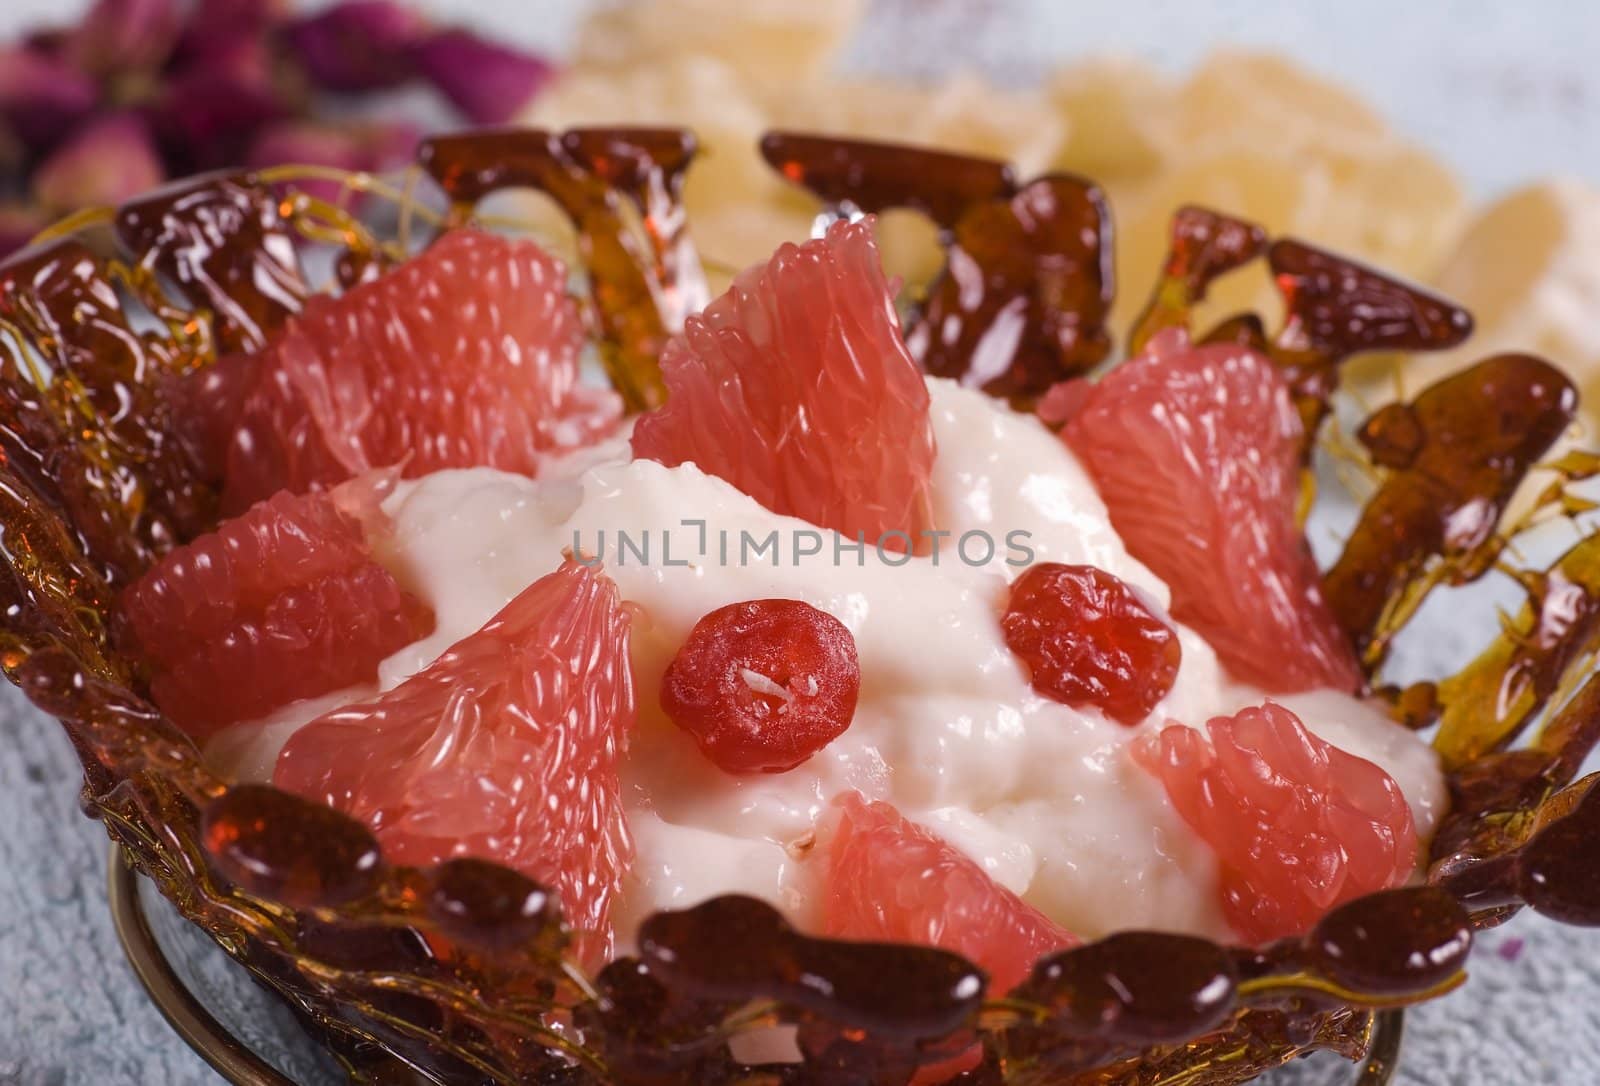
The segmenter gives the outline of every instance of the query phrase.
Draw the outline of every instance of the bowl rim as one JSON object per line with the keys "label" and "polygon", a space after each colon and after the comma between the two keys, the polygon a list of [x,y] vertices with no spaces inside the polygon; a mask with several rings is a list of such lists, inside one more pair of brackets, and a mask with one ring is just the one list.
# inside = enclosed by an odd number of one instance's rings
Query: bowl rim
{"label": "bowl rim", "polygon": [[[294,1081],[278,1071],[227,1030],[185,985],[172,966],[149,923],[139,889],[140,876],[124,846],[114,842],[109,847],[107,869],[107,897],[113,925],[122,950],[139,983],[168,1024],[188,1046],[232,1086],[298,1086]],[[1400,1067],[1404,1035],[1405,1008],[1395,1007],[1375,1012],[1367,1052],[1357,1068],[1349,1086],[1397,1086],[1394,1078]]]}
{"label": "bowl rim", "polygon": [[107,899],[116,936],[135,977],[161,1015],[185,1043],[232,1086],[298,1086],[295,1082],[281,1073],[228,1031],[184,984],[167,958],[149,923],[139,891],[140,876],[124,846],[114,842],[109,847],[107,870]]}

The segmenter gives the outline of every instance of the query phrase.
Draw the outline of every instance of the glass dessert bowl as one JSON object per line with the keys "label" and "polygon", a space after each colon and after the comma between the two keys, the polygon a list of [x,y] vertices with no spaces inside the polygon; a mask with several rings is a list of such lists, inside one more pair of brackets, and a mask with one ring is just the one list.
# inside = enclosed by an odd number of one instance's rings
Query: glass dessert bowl
{"label": "glass dessert bowl", "polygon": [[[695,143],[681,130],[486,131],[430,140],[419,155],[446,208],[359,176],[345,181],[398,213],[382,236],[280,172],[202,177],[65,225],[0,267],[0,314],[11,351],[5,443],[9,676],[66,727],[86,766],[85,804],[179,908],[286,1000],[358,1077],[402,1062],[444,1082],[1239,1082],[1315,1048],[1361,1056],[1379,1015],[1459,985],[1473,932],[1526,905],[1575,924],[1600,919],[1593,850],[1600,810],[1577,771],[1596,737],[1600,573],[1588,538],[1547,569],[1516,571],[1510,543],[1536,521],[1582,511],[1568,485],[1600,470],[1591,454],[1563,455],[1508,517],[1514,494],[1573,419],[1573,385],[1540,358],[1500,354],[1371,415],[1356,433],[1377,484],[1336,562],[1317,570],[1301,529],[1344,358],[1455,347],[1471,329],[1461,309],[1373,270],[1203,208],[1180,212],[1156,290],[1112,367],[1110,212],[1093,183],[1061,174],[1021,182],[1001,163],[917,148],[773,132],[759,148],[772,167],[822,200],[818,238],[784,248],[711,301],[678,196]],[[1389,647],[1431,589],[1513,570],[1528,600],[1460,674],[1400,687],[1382,682]],[[585,277],[576,285],[541,247],[472,225],[480,200],[531,187],[571,219]],[[934,221],[948,263],[896,307],[865,217],[907,207]],[[1285,299],[1280,328],[1250,313],[1199,329],[1193,312],[1214,278],[1265,261]],[[584,338],[595,343],[611,389],[578,380]],[[328,286],[310,288],[298,252],[333,254]]]}

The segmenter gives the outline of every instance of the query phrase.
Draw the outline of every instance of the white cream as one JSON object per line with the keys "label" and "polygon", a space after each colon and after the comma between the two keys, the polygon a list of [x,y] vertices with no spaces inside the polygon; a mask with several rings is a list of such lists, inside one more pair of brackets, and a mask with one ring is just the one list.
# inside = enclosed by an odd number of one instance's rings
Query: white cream
{"label": "white cream", "polygon": [[[531,581],[550,571],[573,544],[600,555],[625,598],[640,606],[631,639],[641,721],[623,772],[638,855],[620,912],[620,932],[653,908],[685,906],[717,893],[739,891],[775,900],[805,924],[815,905],[815,865],[804,858],[815,822],[833,797],[847,788],[890,802],[980,860],[995,878],[1083,937],[1138,926],[1223,936],[1213,856],[1176,815],[1156,781],[1133,765],[1126,748],[1133,737],[1172,718],[1193,724],[1262,700],[1260,693],[1228,682],[1201,638],[1181,630],[1184,655],[1176,686],[1138,730],[1038,697],[1001,638],[998,622],[1011,575],[1005,533],[1025,531],[1035,559],[1094,564],[1141,588],[1158,607],[1168,601],[1167,587],[1125,552],[1090,481],[1064,445],[1034,420],[949,383],[930,379],[938,454],[933,483],[937,524],[951,532],[938,558],[831,551],[791,564],[787,541],[810,525],[773,514],[733,487],[694,468],[627,460],[619,445],[611,461],[538,481],[485,469],[440,472],[403,486],[387,503],[396,525],[386,562],[439,616],[436,633],[385,660],[378,685],[388,689],[476,629]],[[718,606],[761,597],[796,597],[828,611],[849,627],[857,643],[863,681],[856,714],[848,731],[804,765],[785,774],[733,777],[717,769],[659,712],[659,678],[696,620]],[[1283,699],[1315,732],[1390,771],[1413,805],[1420,833],[1429,834],[1445,799],[1430,749],[1369,706],[1334,692]],[[275,713],[273,728],[242,744],[236,730],[216,742],[253,776],[268,770],[272,748],[328,702]],[[737,564],[739,532],[760,540],[776,529],[784,543],[783,565]],[[963,563],[953,545],[962,533],[982,530],[997,541],[994,558],[982,568]],[[651,564],[617,548],[617,531],[650,536]],[[718,562],[718,531],[729,532],[731,565]],[[704,520],[709,555],[699,556],[702,529],[682,520]]]}

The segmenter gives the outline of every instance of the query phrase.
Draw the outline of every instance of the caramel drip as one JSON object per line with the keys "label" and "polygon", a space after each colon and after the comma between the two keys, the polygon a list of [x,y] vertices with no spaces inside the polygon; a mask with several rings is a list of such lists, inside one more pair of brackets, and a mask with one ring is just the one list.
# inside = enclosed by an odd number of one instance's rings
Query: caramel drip
{"label": "caramel drip", "polygon": [[[1173,215],[1169,252],[1151,299],[1135,323],[1128,346],[1129,355],[1137,355],[1157,333],[1170,327],[1188,328],[1192,308],[1204,300],[1213,280],[1256,259],[1267,247],[1267,234],[1254,223],[1195,206],[1184,206]],[[1215,330],[1207,340],[1239,341],[1239,333],[1230,327]],[[1247,339],[1265,343],[1265,336],[1258,333]]]}
{"label": "caramel drip", "polygon": [[213,863],[232,882],[255,896],[282,901],[292,906],[336,906],[367,895],[373,890],[379,854],[377,841],[365,827],[328,806],[296,797],[265,784],[242,784],[229,790],[206,809],[201,826],[205,847]]}
{"label": "caramel drip", "polygon": [[1320,427],[1338,384],[1338,364],[1358,353],[1390,351],[1426,351],[1447,349],[1461,344],[1472,331],[1471,315],[1453,303],[1366,266],[1287,237],[1274,242],[1268,250],[1268,262],[1285,304],[1285,322],[1273,342],[1273,356],[1286,371],[1310,441]]}
{"label": "caramel drip", "polygon": [[375,280],[392,268],[393,264],[378,248],[347,249],[340,252],[335,261],[334,272],[336,280],[342,290],[348,290],[358,285]]}
{"label": "caramel drip", "polygon": [[[1600,926],[1600,864],[1595,863],[1594,843],[1600,835],[1600,795],[1593,790],[1598,777],[1590,776],[1564,793],[1551,797],[1546,807],[1535,814],[1535,833],[1514,855],[1518,896],[1527,905],[1556,921],[1588,927]],[[1592,748],[1596,729],[1597,699],[1588,699],[1588,716],[1584,724],[1585,739]]]}
{"label": "caramel drip", "polygon": [[[1528,772],[1538,756],[1520,751],[1490,761],[1480,778],[1458,787],[1457,794],[1467,801],[1492,797],[1497,804],[1511,798],[1511,783],[1521,786],[1517,809],[1455,813],[1443,828],[1433,850],[1437,859],[1428,878],[1471,908],[1476,921],[1484,926],[1501,921],[1523,904],[1559,921],[1588,927],[1600,926],[1600,866],[1595,863],[1593,843],[1600,832],[1600,773],[1590,775],[1553,793],[1546,790],[1571,768],[1569,758],[1547,759],[1539,770]],[[1600,728],[1596,721],[1600,698],[1588,690],[1581,700],[1586,714],[1582,729],[1583,742],[1591,748]]]}
{"label": "caramel drip", "polygon": [[684,911],[654,914],[640,930],[640,960],[614,963],[600,977],[605,998],[595,1018],[634,1030],[637,1050],[657,1054],[654,1067],[631,1066],[623,1081],[653,1081],[647,1071],[717,1082],[729,1056],[718,1038],[718,1025],[743,1016],[798,1024],[810,1071],[827,1075],[905,1076],[980,1038],[991,1061],[1017,1061],[1035,1074],[1074,1075],[1180,1045],[1184,1056],[1174,1069],[1205,1065],[1239,1043],[1240,1027],[1282,1026],[1308,1032],[1333,1027],[1324,1043],[1337,1044],[1337,1027],[1318,1014],[1320,1002],[1360,997],[1374,1005],[1400,1005],[1458,984],[1471,941],[1469,918],[1452,896],[1425,885],[1373,895],[1333,910],[1309,935],[1261,951],[1223,948],[1203,939],[1156,932],[1125,932],[1045,958],[1003,1004],[980,1004],[983,976],[958,958],[933,948],[838,942],[799,935],[767,903],[745,897],[722,897]]}
{"label": "caramel drip", "polygon": [[77,534],[82,551],[99,564],[103,578],[123,582],[172,545],[210,522],[215,501],[209,489],[195,481],[180,444],[174,439],[160,388],[185,358],[173,342],[133,331],[107,268],[78,241],[66,240],[24,251],[0,266],[0,329],[10,330],[12,361],[0,376],[0,444],[13,471],[23,473],[28,489],[55,497]]}
{"label": "caramel drip", "polygon": [[116,233],[126,249],[137,255],[135,286],[152,310],[165,305],[160,283],[163,277],[179,289],[191,306],[210,310],[216,351],[227,352],[260,350],[287,318],[297,312],[309,291],[300,271],[288,216],[271,194],[248,173],[214,173],[177,182],[121,206],[115,217]]}
{"label": "caramel drip", "polygon": [[1350,993],[1367,993],[1366,1005],[1401,1005],[1458,985],[1472,942],[1469,918],[1454,898],[1437,888],[1424,886],[1377,893],[1332,910],[1305,938],[1287,940],[1262,950],[1225,949],[1192,937],[1150,932],[1123,933],[1043,960],[1011,999],[1041,1010],[1006,1033],[1006,1051],[1039,1053],[1044,1066],[1063,1074],[1080,1072],[1176,1044],[1182,1054],[1172,1070],[1207,1064],[1221,1054],[1208,1044],[1225,1025],[1248,1023],[1255,1042],[1270,1036],[1276,1015],[1279,1027],[1311,1029],[1324,1024],[1308,1011],[1324,1000],[1350,999]]}
{"label": "caramel drip", "polygon": [[1581,541],[1543,572],[1526,578],[1529,600],[1489,646],[1461,672],[1438,683],[1442,712],[1435,744],[1448,768],[1459,769],[1510,745],[1575,676],[1600,648],[1600,534]]}
{"label": "caramel drip", "polygon": [[31,653],[60,645],[89,672],[102,675],[118,674],[124,664],[108,653],[106,624],[115,598],[98,570],[87,560],[79,543],[67,532],[62,512],[24,481],[12,466],[7,448],[5,465],[0,468],[0,516],[7,562],[4,578],[0,578],[0,605],[6,620],[0,631],[0,669],[12,679]]}
{"label": "caramel drip", "polygon": [[[645,964],[635,958],[623,958],[609,964],[596,978],[596,998],[577,1008],[573,1018],[579,1027],[599,1045],[609,1080],[621,1086],[667,1086],[688,1082],[712,1084],[739,1082],[740,1070],[729,1049],[726,1024],[739,1009],[724,1002],[699,1000],[668,987],[655,977]],[[759,1026],[776,1019],[758,1014],[744,1016],[747,1022]]]}
{"label": "caramel drip", "polygon": [[928,374],[950,378],[1025,408],[1057,382],[1083,374],[1110,354],[1111,338],[1105,324],[1114,293],[1110,212],[1101,190],[1089,181],[1065,174],[1048,174],[1021,184],[1006,165],[992,160],[887,143],[774,132],[762,138],[761,152],[779,174],[819,196],[832,214],[872,213],[907,207],[927,215],[939,228],[947,263],[905,321],[906,344]]}
{"label": "caramel drip", "polygon": [[[1371,669],[1380,665],[1393,638],[1435,583],[1461,584],[1481,576],[1499,555],[1502,541],[1496,532],[1503,510],[1527,472],[1569,425],[1576,410],[1576,389],[1564,375],[1541,359],[1520,353],[1493,356],[1424,390],[1412,403],[1390,405],[1369,418],[1358,434],[1376,462],[1390,471],[1366,506],[1337,563],[1327,572],[1323,586],[1332,609]],[[1430,560],[1443,563],[1423,576]]]}
{"label": "caramel drip", "polygon": [[1117,1046],[1173,1043],[1204,1035],[1222,1026],[1237,1011],[1240,978],[1238,964],[1228,951],[1208,941],[1181,935],[1152,932],[1115,934],[1095,943],[1056,955],[1039,963],[1014,997],[1044,1008],[1052,1030],[1104,1043],[1108,1051],[1095,1057],[1101,1061]]}
{"label": "caramel drip", "polygon": [[960,1028],[974,1016],[980,1005],[987,978],[959,956],[935,949],[814,939],[795,932],[772,906],[753,898],[725,895],[685,911],[655,913],[639,928],[640,957],[652,974],[694,999],[738,1004],[753,999],[776,1000],[829,1019],[844,1027],[871,1031],[894,1040],[911,1043],[937,1038]]}
{"label": "caramel drip", "polygon": [[[194,804],[220,792],[223,786],[204,766],[191,740],[163,718],[157,709],[132,691],[114,659],[108,668],[89,667],[68,638],[58,638],[55,644],[37,644],[9,674],[32,703],[60,719],[87,770],[83,803],[107,820],[109,829],[125,828],[132,833],[168,835],[194,829]],[[200,873],[198,844],[187,845],[181,855],[159,856],[160,861],[180,868],[186,877]],[[170,817],[170,826],[152,828],[135,825],[157,811]],[[152,848],[156,840],[136,837],[130,844]]]}
{"label": "caramel drip", "polygon": [[1256,224],[1201,208],[1185,207],[1175,213],[1164,271],[1132,334],[1130,351],[1135,352],[1164,327],[1189,327],[1193,309],[1215,279],[1251,262],[1264,251],[1285,307],[1284,323],[1275,335],[1268,335],[1258,314],[1237,314],[1198,339],[1204,342],[1235,342],[1267,353],[1284,371],[1303,422],[1307,463],[1339,381],[1339,365],[1354,355],[1371,352],[1444,350],[1461,344],[1472,331],[1471,315],[1447,300],[1371,268],[1293,238],[1280,238],[1267,244],[1267,234]]}
{"label": "caramel drip", "polygon": [[1222,321],[1202,337],[1200,342],[1207,344],[1220,343],[1229,343],[1249,348],[1270,356],[1271,352],[1270,341],[1261,318],[1253,313],[1236,315]]}
{"label": "caramel drip", "polygon": [[[1571,699],[1540,730],[1527,747],[1487,754],[1450,775],[1451,810],[1435,835],[1431,852],[1447,869],[1471,865],[1479,872],[1494,864],[1484,862],[1511,852],[1521,845],[1540,822],[1565,812],[1580,790],[1567,788],[1600,738],[1600,681],[1591,676]],[[1561,804],[1547,806],[1557,796],[1566,797]]]}
{"label": "caramel drip", "polygon": [[768,163],[792,183],[813,193],[832,211],[876,213],[893,208],[908,208],[922,213],[945,231],[953,230],[972,205],[993,200],[1009,200],[1019,188],[1011,167],[1001,161],[922,147],[773,130],[762,137],[759,150]]}
{"label": "caramel drip", "polygon": [[[682,200],[684,176],[697,148],[693,136],[681,129],[615,128],[577,129],[562,133],[506,128],[431,138],[418,151],[421,163],[455,203],[460,217],[487,195],[507,188],[530,187],[551,196],[574,224],[591,283],[594,322],[606,371],[631,412],[649,410],[665,401],[658,360],[667,340],[708,301],[706,282],[689,235]],[[629,210],[642,222],[642,231],[631,227]]]}

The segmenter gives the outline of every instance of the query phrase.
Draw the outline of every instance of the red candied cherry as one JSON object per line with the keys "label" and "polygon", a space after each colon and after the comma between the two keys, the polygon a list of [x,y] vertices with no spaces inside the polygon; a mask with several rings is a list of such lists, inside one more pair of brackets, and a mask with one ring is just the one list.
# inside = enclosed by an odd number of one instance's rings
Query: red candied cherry
{"label": "red candied cherry", "polygon": [[662,708],[675,724],[691,735],[707,758],[728,773],[784,772],[801,764],[846,730],[851,721],[859,693],[860,673],[855,642],[849,630],[833,616],[795,599],[764,599],[736,603],[712,611],[698,621],[664,674],[660,697]]}
{"label": "red candied cherry", "polygon": [[1007,646],[1030,667],[1032,688],[1044,696],[1076,708],[1093,707],[1122,724],[1132,726],[1141,722],[1174,684],[1182,659],[1177,632],[1157,615],[1134,588],[1115,576],[1093,566],[1043,563],[1031,568],[1014,582],[1002,626]]}

